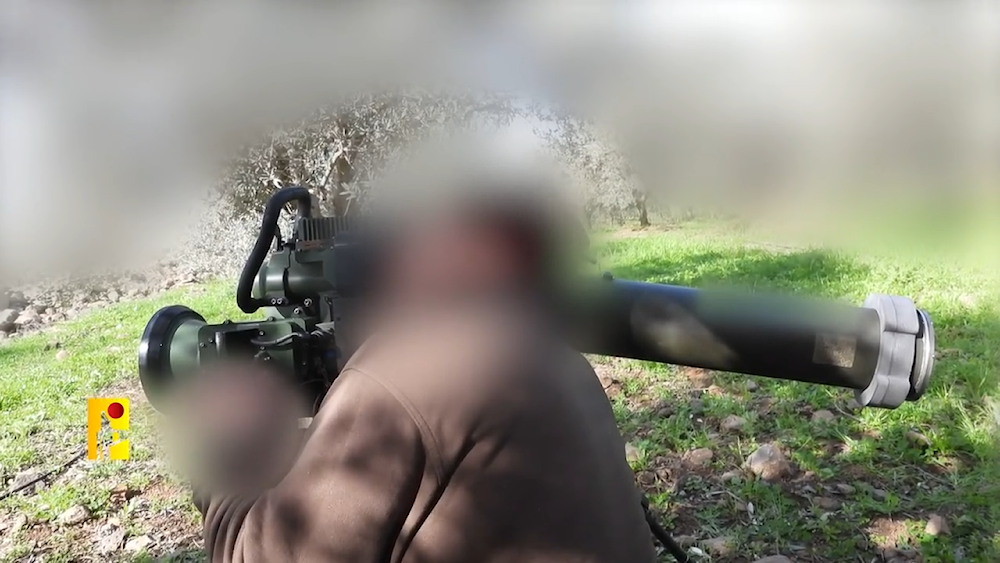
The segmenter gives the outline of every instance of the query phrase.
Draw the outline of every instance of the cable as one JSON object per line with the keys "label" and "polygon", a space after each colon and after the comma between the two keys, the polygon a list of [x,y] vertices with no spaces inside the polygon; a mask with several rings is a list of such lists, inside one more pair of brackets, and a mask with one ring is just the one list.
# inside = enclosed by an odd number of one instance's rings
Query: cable
{"label": "cable", "polygon": [[53,469],[36,477],[31,480],[16,487],[0,495],[0,500],[3,500],[44,480],[56,473],[64,470],[87,455],[88,450],[85,446],[74,457]]}
{"label": "cable", "polygon": [[650,510],[648,498],[643,495],[642,500],[642,505],[644,512],[646,521],[653,535],[671,554],[679,563],[690,563],[690,558],[686,552],[669,534],[658,522]]}

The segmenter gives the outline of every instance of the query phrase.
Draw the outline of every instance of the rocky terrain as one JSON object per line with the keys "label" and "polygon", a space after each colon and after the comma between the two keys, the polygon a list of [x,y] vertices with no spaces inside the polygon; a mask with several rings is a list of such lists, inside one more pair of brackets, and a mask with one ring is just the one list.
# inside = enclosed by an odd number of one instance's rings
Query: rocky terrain
{"label": "rocky terrain", "polygon": [[0,292],[0,339],[10,338],[32,333],[56,322],[73,318],[85,311],[125,300],[142,298],[177,286],[196,284],[218,275],[209,268],[183,265],[175,261],[164,261],[147,270],[86,277],[70,277],[48,280]]}

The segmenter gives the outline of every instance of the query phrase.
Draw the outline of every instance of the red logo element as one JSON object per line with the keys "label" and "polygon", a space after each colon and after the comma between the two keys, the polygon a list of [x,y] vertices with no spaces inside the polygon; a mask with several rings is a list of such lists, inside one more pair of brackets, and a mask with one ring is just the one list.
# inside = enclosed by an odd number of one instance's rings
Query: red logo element
{"label": "red logo element", "polygon": [[114,402],[107,406],[107,413],[110,418],[114,419],[118,419],[124,415],[125,410],[122,404],[118,402]]}

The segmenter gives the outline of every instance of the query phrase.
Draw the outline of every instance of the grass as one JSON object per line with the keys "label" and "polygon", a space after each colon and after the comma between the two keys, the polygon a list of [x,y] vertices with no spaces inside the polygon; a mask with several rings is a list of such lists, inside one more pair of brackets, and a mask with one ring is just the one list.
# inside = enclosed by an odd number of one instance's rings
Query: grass
{"label": "grass", "polygon": [[[756,244],[747,232],[694,223],[674,230],[598,238],[603,266],[626,278],[694,286],[733,285],[756,290],[780,290],[860,302],[870,291],[908,295],[930,312],[935,322],[939,358],[931,387],[922,399],[893,410],[851,410],[847,391],[754,377],[758,389],[749,391],[746,377],[732,374],[698,374],[688,369],[637,362],[599,359],[598,371],[615,382],[608,390],[625,436],[641,453],[632,465],[662,519],[678,533],[702,541],[726,536],[735,552],[713,561],[747,561],[781,552],[797,561],[867,561],[888,549],[919,551],[926,562],[1000,561],[1000,478],[996,438],[998,365],[995,343],[1000,341],[991,271],[971,261],[944,261],[932,256],[878,256],[789,249]],[[8,479],[19,470],[57,466],[85,443],[85,396],[125,394],[134,398],[130,463],[80,463],[34,496],[16,495],[0,502],[0,530],[18,514],[27,516],[30,524],[0,540],[0,551],[9,561],[33,551],[52,561],[69,561],[88,553],[109,518],[117,518],[131,537],[146,534],[155,540],[149,554],[119,554],[95,559],[149,561],[151,556],[177,551],[177,560],[189,560],[197,546],[197,522],[183,488],[163,462],[152,415],[135,386],[135,348],[148,317],[161,306],[183,302],[210,319],[243,318],[233,303],[231,282],[177,289],[151,300],[116,305],[38,334],[0,343],[0,410],[6,423],[0,434],[0,470]],[[733,473],[760,444],[778,442],[799,471],[775,485]],[[81,503],[95,516],[82,526],[66,527],[52,523],[63,510]],[[679,459],[686,451],[708,447],[714,455],[705,469],[686,470]],[[946,517],[952,533],[934,537],[923,532],[931,513]],[[747,420],[742,434],[721,433],[718,425],[731,414]],[[830,423],[812,422],[811,414],[823,408],[835,414]],[[913,430],[926,438],[926,444],[913,441]],[[57,359],[56,342],[69,356]],[[705,376],[715,385],[705,392]]]}

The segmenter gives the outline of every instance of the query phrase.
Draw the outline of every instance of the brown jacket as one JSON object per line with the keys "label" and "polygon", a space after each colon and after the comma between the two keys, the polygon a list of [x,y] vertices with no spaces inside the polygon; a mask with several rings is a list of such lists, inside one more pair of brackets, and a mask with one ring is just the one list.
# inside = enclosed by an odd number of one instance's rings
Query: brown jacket
{"label": "brown jacket", "polygon": [[205,508],[205,546],[213,561],[375,563],[645,563],[655,561],[653,546],[612,409],[595,374],[585,358],[560,343],[520,308],[493,304],[413,314],[379,331],[356,353],[326,397],[309,430],[303,450],[285,480],[252,502],[212,497]]}

